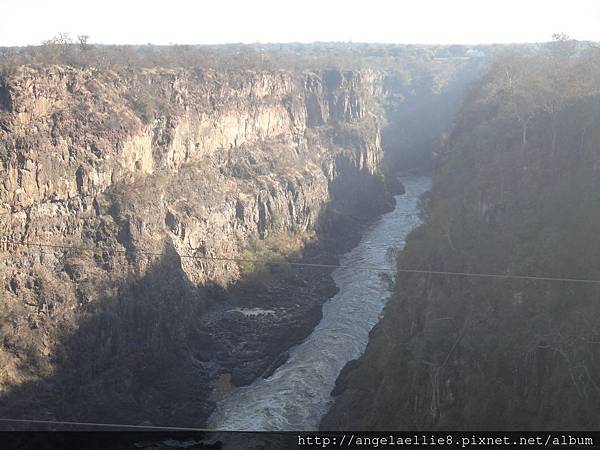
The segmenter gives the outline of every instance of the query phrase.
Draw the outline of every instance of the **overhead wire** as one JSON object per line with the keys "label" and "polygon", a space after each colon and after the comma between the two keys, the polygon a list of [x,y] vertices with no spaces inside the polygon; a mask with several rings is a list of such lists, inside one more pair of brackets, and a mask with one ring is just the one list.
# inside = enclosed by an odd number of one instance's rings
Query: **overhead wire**
{"label": "overhead wire", "polygon": [[0,418],[0,422],[11,423],[31,423],[43,425],[70,425],[90,427],[117,428],[156,430],[173,431],[193,431],[198,432],[217,431],[202,428],[188,427],[163,426],[149,425],[116,424],[112,423],[81,422],[69,421],[48,420],[29,419]]}
{"label": "overhead wire", "polygon": [[[595,284],[600,285],[600,280],[594,279],[565,277],[511,274],[436,270],[411,268],[358,265],[352,269],[369,271],[437,275],[461,277],[470,277],[543,281]],[[314,263],[279,260],[267,261],[249,258],[225,257],[194,254],[177,254],[179,258],[193,259],[218,262],[254,263],[274,265],[281,265],[330,269],[342,268],[345,266],[338,264]],[[57,250],[89,251],[94,252],[100,250],[110,252],[114,254],[133,254],[162,257],[164,253],[146,251],[139,249],[128,249],[124,250],[112,249],[99,249],[91,247],[72,246],[55,244],[47,244],[39,242],[21,242],[4,239],[0,239],[0,244],[44,248],[49,248]]]}

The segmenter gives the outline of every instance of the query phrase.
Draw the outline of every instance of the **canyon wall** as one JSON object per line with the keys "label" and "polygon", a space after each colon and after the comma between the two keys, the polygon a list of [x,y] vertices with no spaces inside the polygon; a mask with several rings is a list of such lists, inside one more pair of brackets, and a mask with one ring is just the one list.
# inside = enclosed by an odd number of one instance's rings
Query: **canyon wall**
{"label": "canyon wall", "polygon": [[[337,384],[335,404],[321,424],[322,429],[483,430],[598,429],[600,416],[600,349],[598,345],[600,309],[598,305],[600,272],[597,264],[600,248],[597,232],[600,222],[600,139],[599,54],[594,48],[576,53],[571,42],[555,42],[533,55],[508,54],[496,60],[480,84],[468,95],[454,129],[438,159],[431,194],[421,199],[424,224],[412,233],[399,257],[395,294],[386,307],[384,319],[374,329],[365,355],[342,372]],[[403,273],[401,269],[415,269],[430,273]]]}
{"label": "canyon wall", "polygon": [[[2,188],[0,201],[9,240],[78,244],[85,240],[84,229],[97,228],[97,223],[120,229],[112,234],[139,250],[160,251],[167,235],[181,252],[200,252],[204,255],[230,256],[240,250],[229,246],[247,241],[252,234],[263,236],[271,232],[299,232],[314,228],[332,182],[343,182],[343,176],[369,177],[376,174],[381,154],[377,122],[368,112],[376,90],[375,74],[328,72],[322,74],[233,73],[157,71],[127,74],[50,67],[41,70],[24,68],[20,74],[3,82],[2,141]],[[186,267],[186,273],[196,281],[211,279],[224,282],[236,273],[219,264],[212,264],[208,267]],[[132,198],[153,187],[152,195]],[[185,223],[185,216],[193,215],[194,225]]]}
{"label": "canyon wall", "polygon": [[[286,348],[306,335],[320,317],[320,305],[336,290],[326,272],[269,266],[269,261],[283,257],[323,259],[325,252],[313,250],[335,233],[340,250],[354,239],[335,229],[347,217],[374,215],[392,207],[393,198],[385,191],[381,167],[380,117],[375,114],[382,91],[381,73],[370,71],[238,71],[143,69],[103,70],[62,66],[24,66],[0,81],[0,227],[2,234],[0,269],[2,333],[0,388],[0,409],[16,416],[35,416],[144,423],[149,422],[197,425],[209,414],[214,396],[268,371]],[[232,261],[243,256],[247,263]]]}

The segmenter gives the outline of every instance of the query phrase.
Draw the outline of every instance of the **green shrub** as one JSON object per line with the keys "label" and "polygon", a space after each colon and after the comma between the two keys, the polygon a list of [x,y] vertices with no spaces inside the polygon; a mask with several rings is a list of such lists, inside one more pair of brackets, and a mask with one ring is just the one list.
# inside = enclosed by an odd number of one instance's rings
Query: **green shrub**
{"label": "green shrub", "polygon": [[244,261],[241,265],[241,269],[242,277],[248,281],[263,285],[271,284],[275,271],[278,275],[291,276],[292,270],[290,265],[285,263],[286,259],[299,256],[302,246],[303,237],[286,233],[279,233],[268,236],[264,239],[251,242],[250,246],[241,254]]}

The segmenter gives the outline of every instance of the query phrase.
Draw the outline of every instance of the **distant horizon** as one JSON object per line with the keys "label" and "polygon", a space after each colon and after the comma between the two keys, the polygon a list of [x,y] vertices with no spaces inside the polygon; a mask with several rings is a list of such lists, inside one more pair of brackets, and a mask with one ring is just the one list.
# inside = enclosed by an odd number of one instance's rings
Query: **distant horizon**
{"label": "distant horizon", "polygon": [[[148,46],[157,47],[209,47],[232,46],[265,46],[288,45],[318,45],[329,44],[336,45],[340,44],[349,45],[370,45],[393,46],[441,47],[448,47],[452,46],[467,47],[489,46],[532,45],[538,45],[547,43],[552,41],[552,36],[546,40],[531,42],[502,42],[480,43],[432,43],[410,42],[378,42],[356,41],[306,41],[266,42],[234,42],[212,43],[208,44],[202,43],[176,43],[162,44],[149,42],[147,43],[105,43],[89,40],[88,45],[108,47],[114,46],[123,47],[144,47]],[[42,42],[38,44],[16,45],[0,45],[0,48],[17,48],[40,47],[46,44]],[[581,40],[570,38],[579,43],[600,43],[600,40]],[[70,35],[73,45],[77,43],[75,35]]]}
{"label": "distant horizon", "polygon": [[264,0],[258,1],[223,0],[219,2],[201,2],[189,0],[172,0],[167,4],[154,0],[85,2],[85,7],[75,0],[4,0],[2,6],[5,22],[0,30],[0,47],[22,47],[39,45],[62,31],[74,37],[80,34],[90,35],[90,42],[102,45],[192,45],[267,44],[362,43],[404,45],[489,45],[542,43],[549,41],[553,33],[564,33],[579,41],[600,41],[600,3],[594,0],[506,0],[502,1],[458,0],[451,2],[436,0],[403,1],[371,0],[367,5],[357,0],[332,0],[325,2],[317,0],[289,1]]}

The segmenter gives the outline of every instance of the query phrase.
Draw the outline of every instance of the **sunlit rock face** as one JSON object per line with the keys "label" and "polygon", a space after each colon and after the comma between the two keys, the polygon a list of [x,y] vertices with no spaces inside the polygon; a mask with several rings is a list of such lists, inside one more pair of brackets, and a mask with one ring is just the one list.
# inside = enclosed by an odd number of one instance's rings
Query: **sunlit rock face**
{"label": "sunlit rock face", "polygon": [[[249,237],[277,231],[302,232],[315,227],[323,204],[330,199],[330,186],[342,178],[368,178],[376,174],[381,156],[378,121],[367,113],[378,92],[378,75],[372,72],[277,73],[153,70],[125,73],[53,66],[39,69],[25,67],[3,82],[2,139],[2,184],[0,190],[0,210],[14,213],[3,220],[7,238],[13,240],[42,241],[55,244],[86,241],[94,245],[118,245],[119,232],[134,246],[143,242],[147,250],[160,251],[166,239],[172,241],[176,251],[233,256]],[[229,265],[186,264],[186,272],[197,282],[237,276]],[[101,222],[107,234],[101,239],[85,235],[87,229],[96,229]]]}

